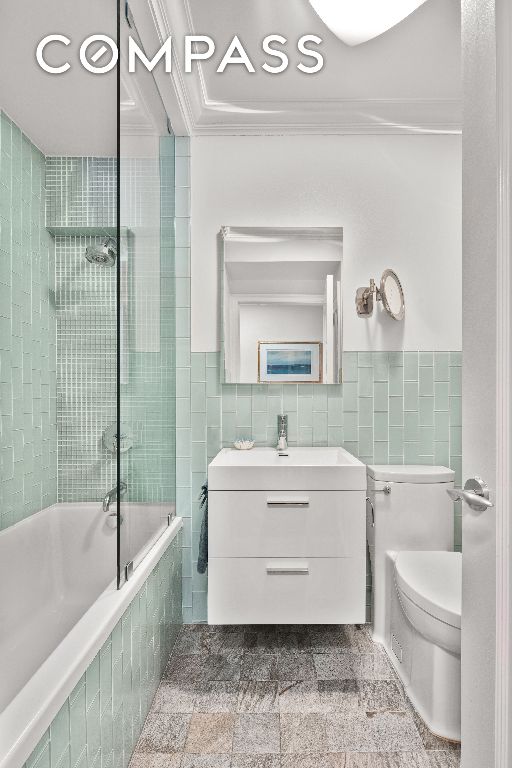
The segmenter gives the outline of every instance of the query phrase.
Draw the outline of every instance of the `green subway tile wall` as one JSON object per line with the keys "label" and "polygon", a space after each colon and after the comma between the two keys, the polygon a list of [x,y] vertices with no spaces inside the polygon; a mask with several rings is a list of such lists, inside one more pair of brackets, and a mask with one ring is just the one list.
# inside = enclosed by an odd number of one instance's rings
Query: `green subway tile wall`
{"label": "green subway tile wall", "polygon": [[45,228],[45,157],[5,114],[0,112],[0,361],[1,467],[0,530],[55,502],[57,498],[56,335],[54,246]]}
{"label": "green subway tile wall", "polygon": [[[457,484],[461,482],[461,352],[347,352],[343,354],[343,385],[227,385],[221,383],[221,353],[190,353],[190,269],[189,202],[190,198],[189,141],[185,138],[176,142],[176,190],[182,204],[176,214],[181,240],[176,252],[177,312],[177,368],[176,372],[177,420],[177,511],[185,522],[183,565],[183,606],[185,622],[206,621],[207,575],[198,575],[196,565],[202,515],[198,499],[200,488],[206,476],[208,464],[222,446],[230,446],[236,437],[251,437],[260,445],[275,445],[277,441],[277,413],[287,413],[290,445],[341,445],[366,463],[405,463],[444,464],[455,470]],[[461,549],[460,512],[458,508],[455,518],[455,547]],[[371,578],[368,574],[368,605],[371,592]]]}
{"label": "green subway tile wall", "polygon": [[126,768],[128,764],[181,624],[181,566],[182,546],[180,533],[172,542],[72,692],[25,764],[24,768]]}

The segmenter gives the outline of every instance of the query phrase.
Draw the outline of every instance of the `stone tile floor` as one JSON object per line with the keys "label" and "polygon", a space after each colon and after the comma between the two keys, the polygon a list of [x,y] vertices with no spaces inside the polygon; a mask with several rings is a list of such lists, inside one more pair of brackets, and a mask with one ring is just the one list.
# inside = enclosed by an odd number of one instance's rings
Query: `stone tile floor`
{"label": "stone tile floor", "polygon": [[412,709],[381,647],[373,642],[366,627],[333,626],[253,626],[211,627],[204,625],[185,625],[180,633],[133,756],[130,768],[459,768],[460,749],[430,733]]}

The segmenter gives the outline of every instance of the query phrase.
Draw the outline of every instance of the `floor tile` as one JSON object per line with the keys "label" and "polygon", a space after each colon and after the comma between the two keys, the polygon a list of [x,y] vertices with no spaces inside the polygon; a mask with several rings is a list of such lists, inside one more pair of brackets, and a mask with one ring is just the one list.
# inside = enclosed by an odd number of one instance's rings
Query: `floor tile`
{"label": "floor tile", "polygon": [[279,650],[306,651],[311,651],[311,636],[309,631],[304,628],[293,629],[293,630],[281,632],[278,632],[278,640]]}
{"label": "floor tile", "polygon": [[376,750],[383,752],[406,751],[422,751],[423,747],[422,741],[419,734],[412,717],[406,712],[387,712],[383,713],[379,713],[368,716],[369,728],[376,746]]}
{"label": "floor tile", "polygon": [[230,653],[225,653],[211,654],[205,658],[205,672],[204,679],[207,681],[227,681],[236,682],[240,680],[240,676],[242,659],[242,651],[234,651]]}
{"label": "floor tile", "polygon": [[182,654],[178,655],[172,655],[164,671],[163,680],[170,680],[176,683],[195,683],[204,681],[206,672],[205,659],[205,655],[187,654],[189,655]]}
{"label": "floor tile", "polygon": [[230,768],[231,762],[231,757],[229,754],[219,755],[214,754],[210,755],[198,754],[185,754],[183,756],[180,768]]}
{"label": "floor tile", "polygon": [[263,626],[259,628],[257,627],[248,628],[245,632],[244,643],[244,648],[249,651],[266,652],[266,653],[277,652],[279,647],[278,633],[276,627],[267,627]]}
{"label": "floor tile", "polygon": [[407,707],[405,700],[399,687],[395,681],[391,680],[360,680],[358,682],[360,693],[360,706],[367,712],[406,711]]}
{"label": "floor tile", "polygon": [[231,758],[231,764],[230,768],[281,768],[281,759],[279,755],[268,754],[254,755],[233,754]]}
{"label": "floor tile", "polygon": [[407,703],[408,707],[408,711],[413,719],[423,744],[424,749],[428,750],[451,751],[456,751],[460,750],[460,745],[438,737],[429,730],[423,721],[413,708],[409,701]]}
{"label": "floor tile", "polygon": [[239,684],[237,682],[216,681],[206,683],[199,688],[197,692],[194,704],[194,711],[200,713],[234,713],[236,710],[238,695],[238,688]]}
{"label": "floor tile", "polygon": [[344,679],[340,680],[319,680],[318,685],[319,695],[322,711],[327,712],[345,711],[356,710],[360,708],[361,696],[360,681],[353,679]]}
{"label": "floor tile", "polygon": [[374,735],[370,726],[369,719],[364,712],[357,711],[350,712],[338,712],[325,715],[328,719],[327,733],[328,737],[328,751],[337,753],[344,752],[370,752],[375,751],[380,748],[375,746]]}
{"label": "floor tile", "polygon": [[181,753],[170,754],[168,753],[135,753],[132,758],[130,764],[130,768],[182,768],[182,758]]}
{"label": "floor tile", "polygon": [[280,680],[285,681],[313,680],[317,678],[312,654],[308,652],[302,652],[283,650],[278,653],[278,675]]}
{"label": "floor tile", "polygon": [[361,654],[348,652],[334,653],[313,654],[313,659],[318,680],[341,679],[362,679],[377,680],[394,679],[394,674],[386,658],[378,654]]}
{"label": "floor tile", "polygon": [[194,704],[198,689],[197,684],[189,683],[182,683],[170,681],[163,681],[160,685],[155,696],[152,707],[152,711],[156,712],[177,713],[192,713],[194,709]]}
{"label": "floor tile", "polygon": [[244,648],[245,633],[243,629],[237,630],[231,627],[208,627],[204,633],[203,631],[202,646],[207,653],[230,653]]}
{"label": "floor tile", "polygon": [[296,681],[288,682],[284,681],[279,683],[279,711],[282,713],[319,713],[323,710],[319,693],[318,685],[316,681]]}
{"label": "floor tile", "polygon": [[211,713],[207,714],[195,713],[191,718],[184,750],[186,753],[201,754],[225,754],[231,752],[235,719],[235,715],[224,713]]}
{"label": "floor tile", "polygon": [[345,768],[346,764],[346,756],[343,754],[329,754],[294,754],[282,755],[281,762],[281,768]]}
{"label": "floor tile", "polygon": [[137,751],[142,752],[162,752],[171,753],[183,751],[191,716],[187,714],[173,714],[155,713],[150,712],[148,716],[139,740],[137,747]]}
{"label": "floor tile", "polygon": [[233,753],[256,755],[257,754],[278,754],[280,751],[280,730],[279,715],[275,714],[239,714],[237,717],[233,742]]}
{"label": "floor tile", "polygon": [[461,755],[460,750],[450,749],[452,750],[430,750],[426,752],[428,761],[427,764],[428,768],[459,768],[461,763]]}
{"label": "floor tile", "polygon": [[240,713],[250,713],[279,712],[278,683],[274,681],[241,681],[239,685],[238,695],[237,710]]}
{"label": "floor tile", "polygon": [[255,680],[266,681],[278,679],[278,658],[276,654],[268,653],[244,653],[241,670],[241,680]]}
{"label": "floor tile", "polygon": [[344,768],[429,768],[428,759],[425,752],[392,752],[388,753],[347,753],[345,757],[346,760]]}
{"label": "floor tile", "polygon": [[460,768],[460,748],[433,735],[414,711],[382,647],[372,641],[367,625],[347,626],[226,626],[188,625],[183,628],[168,663],[129,768]]}
{"label": "floor tile", "polygon": [[321,714],[281,714],[281,753],[321,753],[329,751],[328,728],[328,722],[325,715]]}

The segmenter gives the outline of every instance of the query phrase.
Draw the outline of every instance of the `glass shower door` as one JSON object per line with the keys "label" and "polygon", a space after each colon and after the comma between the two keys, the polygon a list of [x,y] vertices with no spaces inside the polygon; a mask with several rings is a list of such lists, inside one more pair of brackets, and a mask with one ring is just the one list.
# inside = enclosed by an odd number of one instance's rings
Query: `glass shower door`
{"label": "glass shower door", "polygon": [[168,525],[175,508],[175,361],[173,247],[174,219],[174,137],[169,134],[167,117],[152,75],[142,66],[134,73],[127,73],[126,51],[128,34],[137,39],[135,20],[125,18],[123,4],[120,22],[120,124],[118,169],[119,199],[118,325],[120,342],[118,364],[118,459],[119,479],[118,534],[119,551],[118,566],[119,585],[124,582]]}

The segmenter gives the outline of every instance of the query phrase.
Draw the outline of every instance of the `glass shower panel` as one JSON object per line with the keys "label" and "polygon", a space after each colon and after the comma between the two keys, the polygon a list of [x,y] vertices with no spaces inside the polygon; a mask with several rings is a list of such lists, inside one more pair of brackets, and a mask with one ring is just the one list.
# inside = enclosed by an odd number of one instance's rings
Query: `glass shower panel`
{"label": "glass shower panel", "polygon": [[137,39],[136,22],[131,15],[129,25],[123,11],[121,17],[119,190],[120,219],[118,264],[120,352],[118,363],[119,409],[116,434],[119,474],[118,530],[119,534],[119,584],[123,583],[165,529],[175,510],[175,357],[173,256],[174,206],[174,137],[169,134],[167,117],[152,75],[142,66],[134,73],[127,73],[127,63],[123,56],[127,49],[125,38],[128,34]]}

